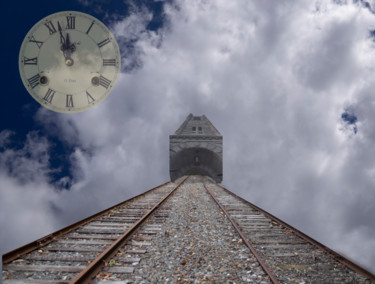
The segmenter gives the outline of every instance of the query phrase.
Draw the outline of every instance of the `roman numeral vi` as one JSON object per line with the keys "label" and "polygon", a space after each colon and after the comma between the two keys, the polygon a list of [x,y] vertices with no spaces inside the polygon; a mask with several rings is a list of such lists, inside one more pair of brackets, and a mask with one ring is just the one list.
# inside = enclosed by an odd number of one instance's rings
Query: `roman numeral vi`
{"label": "roman numeral vi", "polygon": [[68,108],[72,108],[74,107],[73,100],[73,95],[71,95],[67,94],[66,97],[66,107]]}

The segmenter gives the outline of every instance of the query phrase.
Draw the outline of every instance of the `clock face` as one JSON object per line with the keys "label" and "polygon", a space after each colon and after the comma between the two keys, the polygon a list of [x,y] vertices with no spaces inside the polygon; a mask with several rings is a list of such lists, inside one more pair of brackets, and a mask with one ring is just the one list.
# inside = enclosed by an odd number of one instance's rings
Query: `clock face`
{"label": "clock face", "polygon": [[19,70],[24,85],[33,98],[48,109],[58,112],[71,113],[84,111],[99,103],[108,96],[116,81],[120,70],[121,58],[116,39],[103,23],[91,16],[80,12],[69,11],[53,14],[39,21],[27,34],[22,44],[19,57]]}

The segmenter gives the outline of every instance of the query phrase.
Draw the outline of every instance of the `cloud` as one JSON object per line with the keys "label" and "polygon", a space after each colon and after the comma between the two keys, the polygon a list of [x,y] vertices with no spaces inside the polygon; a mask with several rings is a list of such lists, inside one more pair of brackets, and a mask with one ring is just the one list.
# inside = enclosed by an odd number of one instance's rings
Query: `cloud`
{"label": "cloud", "polygon": [[0,140],[1,142],[0,147],[4,149],[1,154],[0,161],[2,168],[7,175],[15,179],[22,184],[37,181],[40,179],[44,179],[49,172],[48,163],[49,154],[48,156],[49,147],[45,138],[38,136],[37,132],[30,132],[27,136],[22,148],[18,149],[14,149],[6,147],[10,144],[13,133],[7,130],[5,130],[0,133]]}
{"label": "cloud", "polygon": [[50,215],[50,207],[52,203],[56,202],[56,195],[49,184],[48,175],[50,171],[48,167],[48,150],[49,146],[45,138],[38,136],[36,132],[29,133],[23,146],[19,148],[14,147],[10,149],[10,145],[15,145],[12,136],[13,132],[5,131],[0,132],[0,172],[0,206],[2,213],[0,217],[1,230],[0,234],[1,254],[16,247],[24,244],[26,233],[29,240],[38,238],[54,229],[54,220]]}
{"label": "cloud", "polygon": [[[42,160],[33,155],[26,161],[37,164],[32,168],[46,177],[20,186],[4,164],[3,174],[10,188],[16,192],[46,190],[46,204],[54,204],[37,209],[41,216],[53,211],[54,226],[70,223],[168,180],[168,136],[177,129],[189,113],[205,114],[224,137],[224,184],[230,189],[288,222],[325,244],[368,266],[375,262],[374,223],[374,183],[375,167],[374,156],[375,127],[373,66],[375,62],[374,46],[369,34],[374,25],[374,16],[370,10],[357,3],[336,3],[328,1],[280,1],[276,3],[240,1],[192,1],[178,1],[164,5],[166,23],[161,29],[154,31],[147,30],[147,22],[152,19],[152,11],[139,10],[113,25],[112,30],[119,40],[126,67],[111,95],[100,105],[88,111],[72,115],[57,115],[41,108],[36,118],[46,130],[72,146],[69,159],[72,165],[71,177],[74,182],[69,191],[56,191],[48,185],[43,159],[48,159],[48,146],[42,138],[35,138]],[[357,132],[355,136],[343,117],[348,110],[355,115]],[[14,156],[25,156],[21,148]],[[14,204],[23,203],[15,195]]]}

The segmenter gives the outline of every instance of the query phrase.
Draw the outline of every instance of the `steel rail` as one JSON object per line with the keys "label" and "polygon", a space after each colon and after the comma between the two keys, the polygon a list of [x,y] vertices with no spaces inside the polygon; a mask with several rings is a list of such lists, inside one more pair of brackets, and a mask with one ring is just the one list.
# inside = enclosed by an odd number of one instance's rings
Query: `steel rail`
{"label": "steel rail", "polygon": [[115,241],[83,270],[70,282],[70,284],[83,283],[81,284],[88,283],[100,270],[102,265],[104,265],[108,259],[115,255],[119,247],[123,245],[131,236],[148,218],[158,208],[186,181],[188,177],[187,177],[179,184],[166,196],[162,199],[152,208],[139,220],[131,227],[121,236]]}
{"label": "steel rail", "polygon": [[204,182],[204,187],[211,197],[221,209],[229,220],[244,242],[251,252],[255,257],[263,269],[270,278],[271,282],[275,284],[279,284],[279,282],[275,275],[273,274],[271,270],[261,258],[260,256],[254,247],[250,240],[247,239],[239,227],[219,201],[218,201],[206,186]]}
{"label": "steel rail", "polygon": [[323,244],[305,234],[294,227],[286,223],[280,219],[268,212],[255,205],[241,197],[232,192],[221,185],[215,183],[215,185],[220,187],[228,193],[235,197],[239,199],[250,206],[254,209],[259,211],[275,222],[284,227],[291,230],[297,235],[312,245],[319,248],[323,250],[329,254],[341,263],[351,269],[366,277],[371,281],[375,281],[375,275],[370,272],[362,267],[351,261],[345,257],[329,248]]}
{"label": "steel rail", "polygon": [[120,206],[124,205],[128,202],[145,195],[152,191],[153,191],[170,183],[169,181],[165,183],[133,197],[129,199],[97,213],[84,219],[70,225],[50,234],[16,249],[11,251],[7,253],[2,256],[2,261],[4,265],[32,251],[40,248],[46,245],[64,235],[92,221],[100,216],[105,214],[111,211]]}

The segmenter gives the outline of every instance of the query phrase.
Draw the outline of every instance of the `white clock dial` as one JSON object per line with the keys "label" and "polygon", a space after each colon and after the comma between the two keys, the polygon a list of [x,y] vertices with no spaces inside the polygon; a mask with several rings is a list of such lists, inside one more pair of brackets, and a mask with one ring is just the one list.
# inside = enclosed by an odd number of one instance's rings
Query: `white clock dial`
{"label": "white clock dial", "polygon": [[102,101],[108,96],[116,81],[120,71],[121,59],[119,48],[115,38],[105,25],[92,16],[80,12],[69,11],[53,14],[41,20],[29,31],[22,44],[19,57],[19,69],[22,80],[26,88],[35,100],[47,108],[57,112],[67,113],[80,112],[86,110]]}

